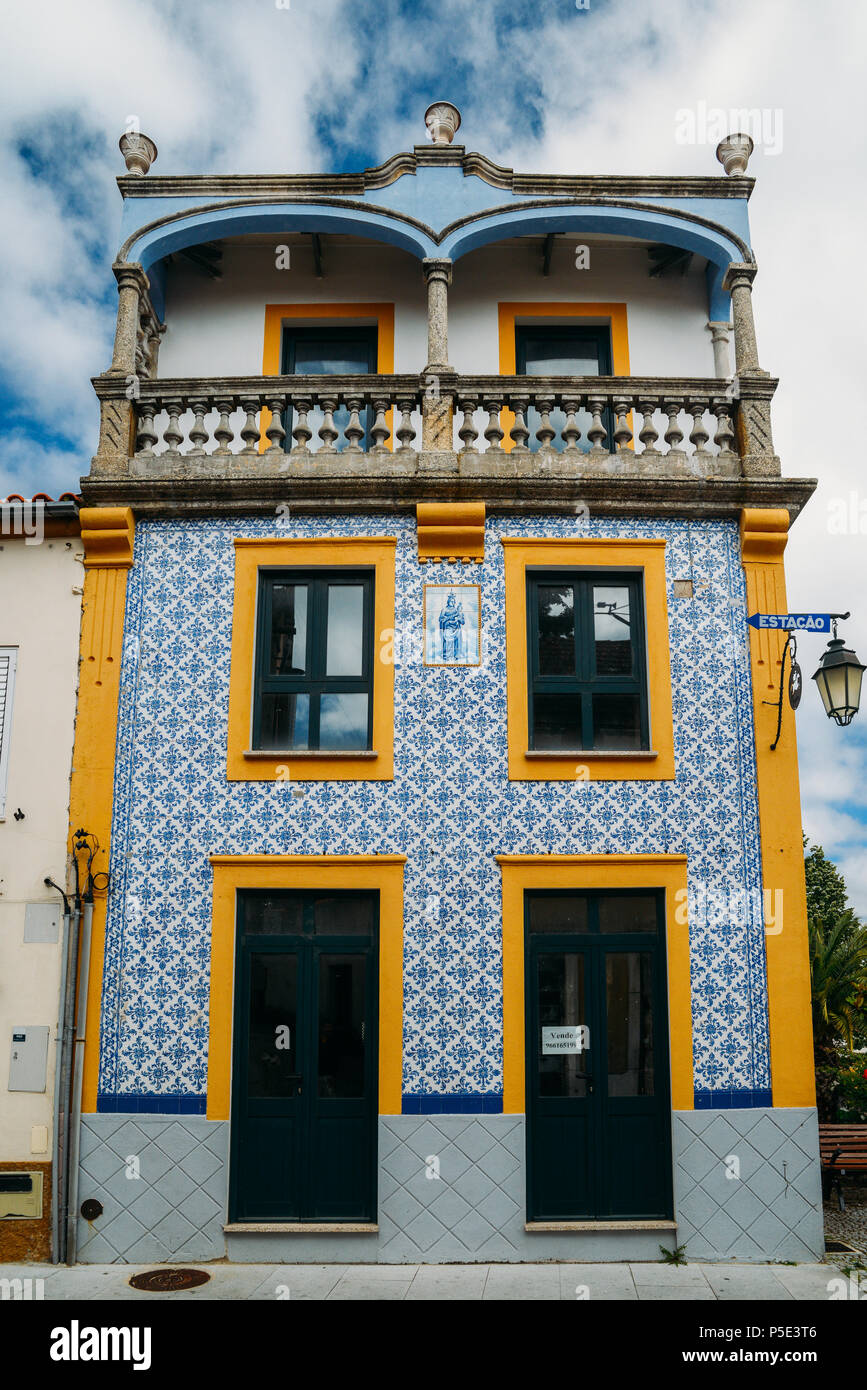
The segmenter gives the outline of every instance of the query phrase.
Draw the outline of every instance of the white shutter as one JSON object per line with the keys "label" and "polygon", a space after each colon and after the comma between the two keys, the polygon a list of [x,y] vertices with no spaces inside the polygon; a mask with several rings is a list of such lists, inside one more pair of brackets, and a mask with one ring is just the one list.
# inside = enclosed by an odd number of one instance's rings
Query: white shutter
{"label": "white shutter", "polygon": [[4,815],[6,796],[10,738],[11,740],[12,708],[17,652],[17,648],[0,648],[0,816]]}

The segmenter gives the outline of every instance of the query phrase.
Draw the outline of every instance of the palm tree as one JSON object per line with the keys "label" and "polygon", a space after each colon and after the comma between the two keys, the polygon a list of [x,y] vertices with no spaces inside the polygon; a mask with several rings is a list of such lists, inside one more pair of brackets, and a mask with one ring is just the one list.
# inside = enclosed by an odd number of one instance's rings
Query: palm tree
{"label": "palm tree", "polygon": [[812,987],[812,1011],[819,1114],[820,1121],[836,1120],[839,1074],[844,1051],[851,1052],[855,1045],[855,1034],[863,1029],[863,1016],[867,994],[867,929],[850,909],[837,914],[810,917],[808,922]]}

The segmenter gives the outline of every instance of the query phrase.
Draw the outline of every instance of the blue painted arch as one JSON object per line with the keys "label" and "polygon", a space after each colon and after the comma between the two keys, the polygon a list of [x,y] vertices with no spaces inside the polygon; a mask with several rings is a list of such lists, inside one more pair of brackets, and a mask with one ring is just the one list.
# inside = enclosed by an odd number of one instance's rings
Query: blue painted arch
{"label": "blue painted arch", "polygon": [[120,250],[119,260],[138,262],[150,273],[159,297],[160,270],[158,265],[168,254],[208,241],[265,232],[278,237],[290,232],[344,233],[372,239],[401,248],[419,259],[436,256],[457,261],[475,249],[515,236],[567,232],[575,234],[605,234],[651,240],[695,253],[708,260],[709,317],[728,318],[729,298],[722,290],[722,279],[729,262],[749,259],[749,248],[733,233],[697,213],[690,215],[668,208],[609,202],[602,204],[566,204],[561,200],[496,208],[490,212],[464,218],[438,233],[413,219],[390,210],[335,199],[316,202],[216,204],[161,216],[132,233]]}

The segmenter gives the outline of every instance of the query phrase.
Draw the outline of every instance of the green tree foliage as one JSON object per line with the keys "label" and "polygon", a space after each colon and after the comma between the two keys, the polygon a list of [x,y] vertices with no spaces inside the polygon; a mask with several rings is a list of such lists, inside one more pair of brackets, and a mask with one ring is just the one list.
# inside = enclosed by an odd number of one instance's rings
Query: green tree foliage
{"label": "green tree foliage", "polygon": [[[849,908],[846,886],[842,876],[834,864],[825,857],[822,847],[817,845],[809,845],[809,852],[805,857],[805,870],[808,916],[830,920],[845,912]],[[808,843],[805,836],[805,849]]]}
{"label": "green tree foliage", "polygon": [[805,857],[812,994],[812,1014],[819,1114],[822,1121],[855,1118],[851,1111],[861,1112],[864,1056],[854,1051],[867,1045],[867,930],[849,906],[845,882],[835,865],[825,857],[822,847],[813,845]]}

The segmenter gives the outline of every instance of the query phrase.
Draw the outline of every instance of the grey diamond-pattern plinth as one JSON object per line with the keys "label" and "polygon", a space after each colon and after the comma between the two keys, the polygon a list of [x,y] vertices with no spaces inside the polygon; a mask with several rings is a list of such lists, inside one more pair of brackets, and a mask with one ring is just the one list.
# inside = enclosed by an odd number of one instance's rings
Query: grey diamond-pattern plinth
{"label": "grey diamond-pattern plinth", "polygon": [[78,1204],[92,1197],[103,1203],[103,1214],[91,1223],[78,1217],[78,1259],[83,1262],[100,1263],[124,1262],[133,1264],[165,1261],[218,1259],[226,1255],[223,1228],[226,1201],[228,1124],[191,1116],[89,1114],[82,1116]]}
{"label": "grey diamond-pattern plinth", "polygon": [[811,1108],[704,1110],[674,1113],[675,1192],[679,1244],[685,1244],[687,1257],[697,1260],[769,1261],[778,1260],[810,1261],[823,1258],[824,1246],[817,1113]]}
{"label": "grey diamond-pattern plinth", "polygon": [[525,1189],[523,1116],[515,1115],[431,1115],[382,1117],[380,1125],[380,1260],[402,1262],[514,1261],[522,1258]]}

